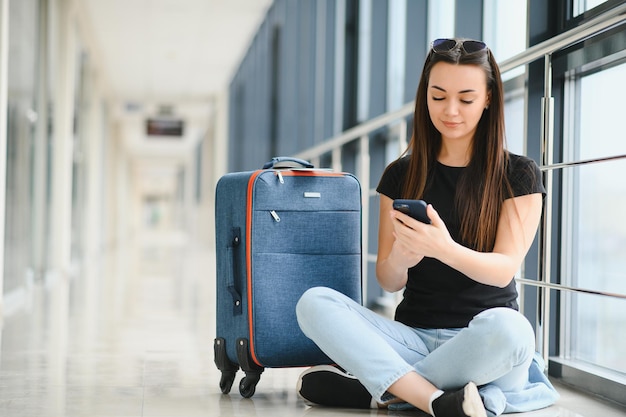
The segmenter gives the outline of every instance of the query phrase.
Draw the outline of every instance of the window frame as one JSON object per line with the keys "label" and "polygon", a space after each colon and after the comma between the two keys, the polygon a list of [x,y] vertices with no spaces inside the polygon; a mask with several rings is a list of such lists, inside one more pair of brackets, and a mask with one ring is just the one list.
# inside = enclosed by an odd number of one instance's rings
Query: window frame
{"label": "window frame", "polygon": [[[555,140],[553,152],[559,163],[570,164],[579,162],[578,154],[572,152],[572,143],[576,143],[579,134],[576,124],[581,97],[580,80],[584,77],[626,62],[626,40],[619,41],[623,28],[623,24],[618,27],[596,34],[585,41],[555,53],[552,59],[553,82],[555,105]],[[612,400],[621,405],[626,405],[623,393],[626,388],[626,374],[613,372],[601,366],[569,358],[572,329],[571,303],[574,297],[570,291],[551,291],[556,308],[550,312],[550,328],[551,348],[549,364],[549,375],[567,384]],[[571,276],[573,266],[571,257],[572,251],[571,243],[576,237],[572,222],[576,209],[572,192],[576,182],[575,175],[565,172],[568,168],[563,166],[556,174],[553,192],[553,207],[557,207],[554,213],[553,226],[555,252],[553,256],[553,266],[557,283],[572,287],[577,284],[568,281],[567,277]],[[592,10],[591,14],[582,15],[575,21],[580,22],[609,9],[615,2],[610,1]]]}

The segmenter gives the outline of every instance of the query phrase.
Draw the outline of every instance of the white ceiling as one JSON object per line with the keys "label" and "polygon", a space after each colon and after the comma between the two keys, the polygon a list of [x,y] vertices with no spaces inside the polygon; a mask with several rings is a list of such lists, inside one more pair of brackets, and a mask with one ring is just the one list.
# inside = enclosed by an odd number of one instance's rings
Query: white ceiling
{"label": "white ceiling", "polygon": [[99,62],[104,68],[114,98],[122,102],[155,102],[159,103],[200,101],[206,100],[217,92],[224,91],[259,25],[273,0],[80,0],[89,19],[90,31],[99,50]]}
{"label": "white ceiling", "polygon": [[[177,172],[193,152],[194,145],[210,127],[213,98],[224,93],[235,71],[273,0],[75,0],[79,7],[91,46],[94,62],[101,72],[107,89],[106,93],[114,106],[115,117],[121,125],[119,131],[133,167],[132,174],[141,194],[161,195],[174,193],[177,185]],[[143,130],[144,119],[157,113],[159,106],[172,106],[174,116],[186,119],[185,136],[179,140],[147,138]]]}

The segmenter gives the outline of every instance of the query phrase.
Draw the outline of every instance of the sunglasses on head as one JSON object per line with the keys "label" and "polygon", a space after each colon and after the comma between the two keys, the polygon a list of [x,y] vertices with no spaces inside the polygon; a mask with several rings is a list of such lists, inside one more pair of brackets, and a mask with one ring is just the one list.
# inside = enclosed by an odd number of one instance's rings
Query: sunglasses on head
{"label": "sunglasses on head", "polygon": [[466,54],[470,54],[485,50],[487,49],[487,45],[484,42],[475,40],[467,40],[445,39],[437,39],[432,42],[431,48],[434,52],[441,53],[446,53],[454,49],[460,45],[460,47]]}

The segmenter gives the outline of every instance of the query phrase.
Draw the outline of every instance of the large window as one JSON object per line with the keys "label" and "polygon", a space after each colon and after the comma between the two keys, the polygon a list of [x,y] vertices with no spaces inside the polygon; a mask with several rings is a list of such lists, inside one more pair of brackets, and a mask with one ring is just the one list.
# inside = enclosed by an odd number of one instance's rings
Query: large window
{"label": "large window", "polygon": [[428,5],[428,20],[427,43],[427,48],[430,48],[430,44],[434,39],[441,38],[449,38],[455,36],[455,31],[454,27],[455,23],[455,13],[456,5],[454,0],[429,0]]}
{"label": "large window", "polygon": [[86,157],[85,153],[87,149],[86,138],[89,127],[87,114],[89,110],[90,95],[87,73],[89,66],[89,57],[79,47],[75,54],[76,76],[75,82],[74,111],[72,170],[72,221],[71,255],[73,262],[77,262],[85,256],[84,250],[85,238],[84,234],[85,226],[85,207],[87,176]]}
{"label": "large window", "polygon": [[387,63],[387,85],[386,110],[389,111],[395,110],[405,104],[404,99],[405,72],[406,32],[406,20],[407,7],[406,0],[397,0],[389,3],[387,48],[388,52]]}
{"label": "large window", "polygon": [[[484,16],[483,39],[492,51],[497,62],[501,63],[525,50],[527,43],[526,17],[527,13],[527,1],[523,0],[511,2],[499,2],[495,0],[484,0]],[[521,66],[502,73],[505,90],[505,112],[507,147],[510,151],[519,154],[525,154],[525,96],[524,92],[525,82],[525,66]]]}
{"label": "large window", "polygon": [[608,1],[606,0],[573,0],[572,6],[573,12],[573,17],[578,16]]}
{"label": "large window", "polygon": [[484,31],[483,39],[489,46],[498,62],[501,62],[518,54],[526,49],[527,39],[527,26],[526,22],[527,8],[527,0],[518,0],[510,2],[505,2],[494,0],[485,0],[483,9]]}
{"label": "large window", "polygon": [[[623,212],[626,205],[626,158],[589,164],[564,169],[564,186],[563,246],[562,277],[565,284],[609,293],[626,294],[626,223]],[[566,105],[570,105],[565,118],[569,131],[564,144],[566,161],[578,161],[622,155],[626,155],[626,142],[619,122],[624,116],[620,101],[626,94],[626,85],[622,82],[626,76],[626,63],[591,73],[571,76],[566,82]],[[564,294],[563,312],[562,354],[565,358],[620,372],[626,376],[626,339],[620,336],[626,323],[626,301],[616,298],[584,294]]]}

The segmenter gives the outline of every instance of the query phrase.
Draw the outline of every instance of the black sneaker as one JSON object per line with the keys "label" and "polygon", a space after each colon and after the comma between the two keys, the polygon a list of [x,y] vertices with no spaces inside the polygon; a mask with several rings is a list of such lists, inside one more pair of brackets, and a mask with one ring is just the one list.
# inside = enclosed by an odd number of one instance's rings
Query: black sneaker
{"label": "black sneaker", "polygon": [[335,407],[363,409],[368,409],[372,408],[372,396],[360,382],[354,376],[350,375],[335,367],[328,365],[321,365],[310,368],[302,373],[298,379],[297,390],[299,396],[304,400],[307,405],[317,405]]}
{"label": "black sneaker", "polygon": [[483,403],[476,386],[472,381],[462,389],[452,392],[446,392],[432,402],[432,406],[435,417],[486,417],[486,412]]}

